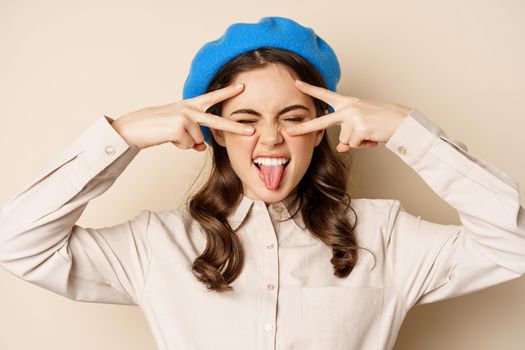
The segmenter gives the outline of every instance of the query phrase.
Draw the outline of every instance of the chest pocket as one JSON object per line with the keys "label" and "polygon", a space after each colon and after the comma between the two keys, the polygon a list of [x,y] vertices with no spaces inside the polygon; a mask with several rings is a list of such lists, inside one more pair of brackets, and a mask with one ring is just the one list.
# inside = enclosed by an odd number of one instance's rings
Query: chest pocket
{"label": "chest pocket", "polygon": [[363,350],[378,348],[379,326],[383,302],[383,289],[371,287],[301,287],[301,307],[300,350],[321,349],[342,350],[355,349]]}

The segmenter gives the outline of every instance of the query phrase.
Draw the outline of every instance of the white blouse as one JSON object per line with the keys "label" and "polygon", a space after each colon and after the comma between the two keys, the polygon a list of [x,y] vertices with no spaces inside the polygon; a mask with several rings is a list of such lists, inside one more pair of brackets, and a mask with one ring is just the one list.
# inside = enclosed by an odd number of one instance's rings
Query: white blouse
{"label": "white blouse", "polygon": [[410,167],[445,201],[457,210],[462,225],[441,225],[423,220],[404,211],[398,199],[351,199],[358,218],[355,234],[359,245],[370,250],[375,256],[361,249],[358,264],[347,278],[333,276],[332,250],[306,230],[300,215],[283,222],[292,213],[291,196],[267,207],[264,202],[244,196],[228,221],[243,243],[246,261],[241,274],[232,284],[234,292],[220,293],[209,291],[191,274],[191,264],[205,248],[205,237],[199,225],[184,208],[156,212],[145,209],[128,221],[111,227],[87,228],[75,224],[90,200],[107,191],[140,150],[126,142],[113,128],[109,117],[100,117],[45,169],[3,206],[0,212],[0,266],[22,279],[76,301],[138,305],[150,326],[159,349],[316,349],[391,349],[407,311],[416,304],[432,302],[468,293],[519,277],[525,272],[525,214],[520,204],[518,184],[501,171],[472,156],[462,143],[449,139],[442,130],[414,108],[385,145]]}

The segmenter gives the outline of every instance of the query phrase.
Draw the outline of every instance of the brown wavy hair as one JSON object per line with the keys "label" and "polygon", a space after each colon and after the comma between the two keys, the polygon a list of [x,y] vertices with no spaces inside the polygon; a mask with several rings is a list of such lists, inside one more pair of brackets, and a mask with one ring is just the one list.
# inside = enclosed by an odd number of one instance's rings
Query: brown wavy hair
{"label": "brown wavy hair", "polygon": [[[326,131],[320,143],[315,147],[310,165],[297,187],[297,195],[292,203],[292,208],[298,203],[297,209],[288,220],[300,210],[306,228],[316,237],[332,248],[333,256],[330,260],[333,266],[335,276],[343,278],[348,276],[358,261],[358,248],[353,231],[357,221],[357,215],[350,205],[351,198],[347,193],[347,181],[350,165],[349,156],[332,151]],[[191,217],[199,222],[206,236],[206,249],[193,261],[192,272],[197,279],[206,285],[207,289],[221,292],[234,290],[230,285],[242,271],[244,260],[244,249],[238,236],[228,223],[227,219],[241,201],[243,192],[243,184],[232,168],[225,148],[219,145],[211,135],[209,143],[212,150],[213,163],[210,176],[206,183],[186,203]],[[206,93],[222,88],[230,84],[234,77],[239,73],[264,67],[270,64],[281,64],[300,79],[314,85],[326,88],[326,84],[317,69],[302,57],[288,50],[264,47],[239,55],[220,68],[209,84]],[[314,98],[316,116],[320,116],[328,106],[325,102]],[[217,103],[205,112],[222,116],[222,103]],[[352,224],[345,213],[351,209],[355,219]]]}

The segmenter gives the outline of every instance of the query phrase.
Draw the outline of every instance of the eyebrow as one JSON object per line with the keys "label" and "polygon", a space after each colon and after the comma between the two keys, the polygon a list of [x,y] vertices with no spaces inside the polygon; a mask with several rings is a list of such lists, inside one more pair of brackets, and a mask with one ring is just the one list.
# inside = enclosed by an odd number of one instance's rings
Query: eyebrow
{"label": "eyebrow", "polygon": [[[277,113],[276,117],[277,117],[281,115],[293,110],[300,109],[306,110],[307,112],[311,112],[310,111],[306,106],[298,104],[294,104],[294,105],[287,106]],[[262,115],[258,112],[252,109],[240,109],[238,110],[233,112],[229,115],[238,114],[250,114],[258,116]]]}

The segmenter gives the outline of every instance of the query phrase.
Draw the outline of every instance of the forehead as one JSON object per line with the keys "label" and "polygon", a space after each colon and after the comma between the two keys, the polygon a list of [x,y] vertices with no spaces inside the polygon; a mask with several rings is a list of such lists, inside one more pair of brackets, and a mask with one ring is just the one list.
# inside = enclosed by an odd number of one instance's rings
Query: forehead
{"label": "forehead", "polygon": [[276,113],[284,107],[291,104],[303,104],[313,110],[314,106],[312,97],[301,92],[295,86],[296,75],[281,65],[274,64],[261,68],[240,73],[234,77],[231,84],[244,83],[245,87],[242,93],[223,102],[223,112],[227,113],[236,109],[243,108],[250,108],[263,113]]}

